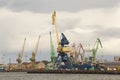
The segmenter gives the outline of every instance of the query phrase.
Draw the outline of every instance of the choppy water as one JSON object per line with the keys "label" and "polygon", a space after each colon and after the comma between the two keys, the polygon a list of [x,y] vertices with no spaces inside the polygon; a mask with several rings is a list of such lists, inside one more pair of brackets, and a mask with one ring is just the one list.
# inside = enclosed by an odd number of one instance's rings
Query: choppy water
{"label": "choppy water", "polygon": [[0,80],[120,80],[120,75],[110,75],[104,74],[106,75],[102,74],[29,74],[21,72],[12,72],[6,73],[8,72],[2,73],[1,71],[0,76]]}

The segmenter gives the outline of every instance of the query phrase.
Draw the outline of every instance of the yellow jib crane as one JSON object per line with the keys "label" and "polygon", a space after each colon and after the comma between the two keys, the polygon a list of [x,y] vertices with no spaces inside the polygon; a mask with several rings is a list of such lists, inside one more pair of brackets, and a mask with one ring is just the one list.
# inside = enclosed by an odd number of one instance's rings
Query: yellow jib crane
{"label": "yellow jib crane", "polygon": [[[58,45],[57,50],[59,52],[71,52],[71,48],[68,46],[61,46],[61,42],[59,36],[58,32],[59,34],[58,29],[58,27],[56,21],[56,12],[54,11],[52,15],[52,25],[55,25],[56,36],[57,42],[57,47]],[[63,32],[62,35],[63,36],[64,36]]]}
{"label": "yellow jib crane", "polygon": [[[71,69],[72,67],[71,61],[70,58],[69,58],[67,53],[70,52],[71,52],[71,48],[68,46],[69,42],[63,33],[61,33],[61,40],[59,37],[58,31],[58,27],[56,21],[56,12],[54,11],[52,15],[52,23],[55,27],[56,36],[57,42],[57,49],[58,55],[56,59],[55,63],[57,66],[57,68],[61,68],[63,69],[64,66],[64,69],[69,69],[67,68]],[[61,63],[64,63],[66,65],[61,65]],[[54,64],[54,66],[55,66],[55,65]],[[59,64],[59,67],[58,66]]]}
{"label": "yellow jib crane", "polygon": [[36,67],[34,66],[36,59],[35,59],[38,49],[39,45],[40,35],[39,35],[37,43],[35,48],[33,52],[32,53],[32,57],[30,59],[32,67],[32,68]]}
{"label": "yellow jib crane", "polygon": [[22,58],[23,56],[25,46],[26,42],[26,37],[24,40],[23,46],[21,51],[18,55],[18,59],[15,60],[18,62],[18,68],[21,69]]}

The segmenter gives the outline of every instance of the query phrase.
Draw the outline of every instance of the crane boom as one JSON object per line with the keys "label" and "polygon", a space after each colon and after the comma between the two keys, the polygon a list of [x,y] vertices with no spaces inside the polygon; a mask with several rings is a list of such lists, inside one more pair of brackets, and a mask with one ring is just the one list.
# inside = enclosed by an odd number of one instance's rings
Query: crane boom
{"label": "crane boom", "polygon": [[57,24],[56,21],[56,12],[54,11],[52,15],[52,25],[55,25],[56,36],[58,48],[57,47],[57,51],[60,51],[61,50],[60,41],[59,37]]}
{"label": "crane boom", "polygon": [[[78,47],[79,49],[79,51],[78,51],[81,58],[81,61],[83,64],[84,58],[85,51],[82,44],[80,42]],[[81,48],[83,52],[81,54]]]}
{"label": "crane boom", "polygon": [[32,66],[33,66],[35,62],[35,58],[38,50],[39,44],[40,36],[39,34],[38,40],[36,44],[36,46],[33,52],[32,53],[32,57],[30,59],[31,63],[32,61]]}
{"label": "crane boom", "polygon": [[36,46],[34,52],[36,54],[38,50],[39,44],[40,36],[39,34],[38,40],[36,44]]}
{"label": "crane boom", "polygon": [[99,38],[98,37],[95,43],[94,48],[92,50],[92,57],[94,62],[95,60],[97,51],[99,47],[99,44],[102,49],[102,44]]}
{"label": "crane boom", "polygon": [[15,60],[19,63],[23,62],[22,61],[22,59],[23,55],[26,42],[26,37],[24,40],[23,46],[21,51],[18,55],[18,59]]}
{"label": "crane boom", "polygon": [[25,37],[24,41],[21,53],[21,59],[22,59],[25,47],[26,42],[26,38]]}

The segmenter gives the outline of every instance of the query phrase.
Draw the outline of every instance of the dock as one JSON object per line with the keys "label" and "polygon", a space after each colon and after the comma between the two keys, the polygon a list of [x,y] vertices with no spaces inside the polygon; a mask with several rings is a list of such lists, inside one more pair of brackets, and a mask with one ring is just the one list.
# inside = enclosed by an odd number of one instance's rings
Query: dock
{"label": "dock", "polygon": [[27,71],[27,73],[32,74],[120,74],[120,71],[92,71],[78,70],[47,70],[49,71],[45,70],[30,70],[32,71]]}

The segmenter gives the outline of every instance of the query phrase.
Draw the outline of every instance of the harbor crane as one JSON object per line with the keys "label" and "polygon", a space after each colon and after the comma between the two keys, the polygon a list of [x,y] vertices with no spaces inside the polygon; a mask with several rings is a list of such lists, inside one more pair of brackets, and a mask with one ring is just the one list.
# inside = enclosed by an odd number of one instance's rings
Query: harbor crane
{"label": "harbor crane", "polygon": [[55,57],[55,52],[52,40],[51,31],[50,34],[50,43],[51,55],[51,62],[54,63],[55,61],[56,55]]}
{"label": "harbor crane", "polygon": [[50,53],[51,57],[49,58],[51,58],[51,62],[48,63],[45,68],[47,70],[53,69],[54,67],[54,63],[56,58],[55,53],[55,52],[52,40],[51,32],[49,33],[50,35]]}
{"label": "harbor crane", "polygon": [[71,50],[69,46],[65,46],[63,45],[68,45],[69,43],[67,39],[63,33],[61,33],[61,38],[62,36],[61,42],[60,40],[58,32],[59,34],[58,29],[58,27],[56,21],[56,12],[54,11],[52,15],[52,24],[55,25],[56,36],[57,42],[57,47],[58,45],[57,50],[57,51],[62,53],[63,51],[63,53],[66,52],[70,52]]}
{"label": "harbor crane", "polygon": [[74,64],[78,63],[79,59],[78,61],[79,57],[79,55],[77,51],[76,44],[74,42],[72,46],[72,51],[70,52],[70,56],[72,63],[73,64]]}
{"label": "harbor crane", "polygon": [[77,55],[76,44],[74,42],[72,46],[72,51],[70,53],[70,57],[73,58]]}
{"label": "harbor crane", "polygon": [[73,61],[73,63],[77,64],[78,63],[80,62],[79,55],[81,59],[81,63],[85,62],[84,61],[84,57],[85,51],[82,44],[80,42],[79,44],[76,48],[76,46],[74,42],[72,46],[73,50],[70,55]]}
{"label": "harbor crane", "polygon": [[26,42],[26,37],[24,40],[23,46],[21,51],[18,55],[18,58],[16,60],[18,63],[18,68],[21,69],[22,58],[23,56],[25,46]]}
{"label": "harbor crane", "polygon": [[52,25],[56,26],[55,27],[56,36],[57,42],[57,49],[58,55],[56,59],[55,64],[58,63],[59,65],[63,62],[65,65],[64,64],[65,68],[70,68],[71,67],[71,63],[70,59],[67,54],[67,53],[71,52],[71,48],[68,46],[69,42],[63,33],[61,33],[61,38],[60,40],[59,36],[58,32],[59,34],[58,29],[58,28],[56,20],[56,12],[54,11],[52,15]]}
{"label": "harbor crane", "polygon": [[96,54],[99,48],[99,45],[102,49],[102,44],[99,38],[97,38],[96,43],[95,41],[94,48],[92,50],[92,54],[91,59],[92,57],[92,62],[95,62],[96,60]]}
{"label": "harbor crane", "polygon": [[[82,44],[80,43],[79,42],[78,50],[79,56],[80,54],[82,65],[84,61],[84,59],[85,51]],[[78,56],[77,54],[76,57]],[[82,49],[82,53],[81,51]]]}
{"label": "harbor crane", "polygon": [[33,69],[35,67],[35,63],[36,59],[35,59],[38,49],[39,45],[40,35],[39,35],[37,43],[33,52],[32,53],[32,57],[30,59],[32,67]]}

